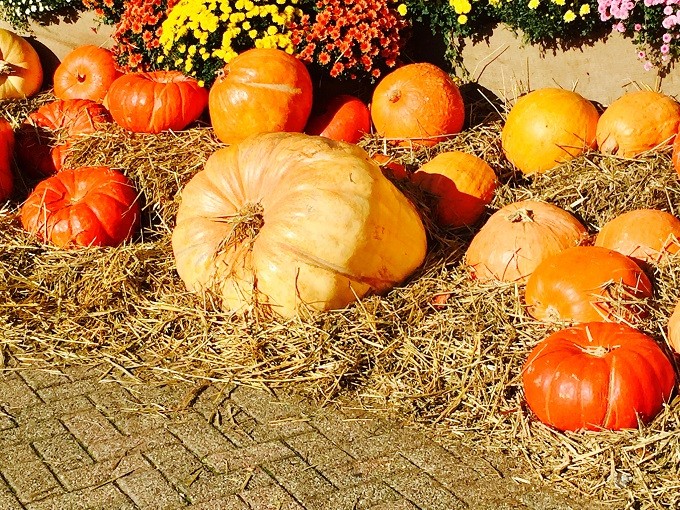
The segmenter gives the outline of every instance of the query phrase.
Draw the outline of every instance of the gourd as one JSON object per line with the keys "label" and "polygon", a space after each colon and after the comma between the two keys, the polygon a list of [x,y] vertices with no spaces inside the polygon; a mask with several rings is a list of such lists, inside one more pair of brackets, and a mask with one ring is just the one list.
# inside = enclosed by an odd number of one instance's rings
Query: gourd
{"label": "gourd", "polygon": [[87,99],[98,102],[103,101],[112,83],[121,75],[116,66],[115,58],[110,50],[93,45],[83,45],[76,48],[66,55],[55,70],[53,79],[55,96],[60,99]]}
{"label": "gourd", "polygon": [[0,100],[15,99],[22,99],[33,96],[40,90],[43,80],[43,71],[40,59],[36,51],[27,40],[13,32],[5,29],[0,29]]}

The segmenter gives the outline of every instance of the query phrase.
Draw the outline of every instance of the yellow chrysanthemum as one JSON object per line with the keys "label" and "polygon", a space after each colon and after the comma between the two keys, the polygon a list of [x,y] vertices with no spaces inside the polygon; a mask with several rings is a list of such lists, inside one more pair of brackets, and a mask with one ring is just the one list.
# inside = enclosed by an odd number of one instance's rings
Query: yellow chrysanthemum
{"label": "yellow chrysanthemum", "polygon": [[405,16],[407,13],[407,7],[406,5],[402,3],[403,4],[399,4],[397,8],[397,11],[401,16]]}
{"label": "yellow chrysanthemum", "polygon": [[579,15],[582,17],[590,13],[591,11],[591,9],[589,4],[584,4],[580,7],[579,11]]}
{"label": "yellow chrysanthemum", "polygon": [[568,23],[576,19],[576,14],[570,9],[567,11],[566,11],[563,17],[564,21]]}
{"label": "yellow chrysanthemum", "polygon": [[530,0],[528,4],[528,7],[531,9],[536,9],[539,5],[539,0]]}
{"label": "yellow chrysanthemum", "polygon": [[467,23],[468,19],[468,17],[464,14],[458,15],[457,22],[462,25]]}

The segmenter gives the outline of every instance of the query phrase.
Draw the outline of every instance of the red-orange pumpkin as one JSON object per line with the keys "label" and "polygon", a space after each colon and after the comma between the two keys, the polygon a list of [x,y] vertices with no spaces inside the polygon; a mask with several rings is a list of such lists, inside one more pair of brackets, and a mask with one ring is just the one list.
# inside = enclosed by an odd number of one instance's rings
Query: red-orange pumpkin
{"label": "red-orange pumpkin", "polygon": [[527,280],[525,291],[525,299],[528,313],[538,320],[586,322],[601,321],[623,321],[632,322],[645,313],[639,300],[652,296],[652,284],[644,272],[632,259],[612,250],[596,246],[578,246],[567,249],[549,257],[539,264]]}
{"label": "red-orange pumpkin", "polygon": [[465,121],[465,107],[459,88],[447,73],[435,65],[428,63],[417,63],[406,65],[391,72],[380,81],[374,90],[371,105],[371,115],[377,134],[405,146],[412,144],[431,146],[461,131]]}
{"label": "red-orange pumpkin", "polygon": [[412,176],[412,181],[423,190],[435,196],[436,200],[435,216],[438,223],[443,226],[450,227],[460,227],[472,225],[479,220],[484,213],[488,204],[492,201],[497,183],[496,175],[493,169],[482,159],[474,155],[460,151],[448,151],[441,153],[420,167]]}
{"label": "red-orange pumpkin", "polygon": [[58,100],[45,104],[29,115],[20,128],[17,134],[17,159],[21,170],[37,176],[49,176],[62,169],[69,142],[76,136],[94,133],[105,124],[111,122],[111,116],[104,106],[91,100],[80,99]]}
{"label": "red-orange pumpkin", "polygon": [[465,253],[465,264],[469,267],[473,277],[482,282],[495,280],[523,282],[536,268],[545,259],[568,248],[578,245],[587,235],[587,230],[575,217],[566,211],[552,204],[529,200],[509,204],[494,213],[474,237]]}
{"label": "red-orange pumpkin", "polygon": [[390,179],[399,180],[406,180],[410,178],[410,174],[405,165],[397,161],[397,159],[393,156],[389,156],[383,153],[374,153],[371,157],[380,167],[384,175]]}
{"label": "red-orange pumpkin", "polygon": [[594,244],[619,252],[634,259],[642,268],[649,264],[655,264],[665,261],[671,255],[677,253],[680,249],[680,219],[665,211],[650,209],[638,209],[621,214],[606,223],[598,233]]}
{"label": "red-orange pumpkin", "polygon": [[42,241],[49,242],[59,247],[90,246],[116,246],[131,238],[138,229],[140,222],[140,208],[137,198],[138,194],[133,185],[123,174],[107,167],[81,167],[76,169],[66,169],[40,182],[21,207],[21,223],[25,229],[35,235]]}
{"label": "red-orange pumpkin", "polygon": [[93,45],[83,45],[76,48],[67,54],[55,70],[53,79],[55,96],[60,99],[87,99],[98,102],[103,101],[111,84],[121,75],[116,66],[115,58],[110,50]]}
{"label": "red-orange pumpkin", "polygon": [[313,113],[309,119],[305,130],[306,134],[323,136],[335,140],[356,143],[361,139],[363,135],[370,132],[371,123],[369,110],[365,103],[358,98],[347,94],[342,94],[333,97],[321,107],[319,113]]}
{"label": "red-orange pumpkin", "polygon": [[114,121],[122,127],[133,132],[144,133],[157,133],[168,130],[182,130],[199,118],[207,105],[208,91],[200,85],[195,78],[186,76],[178,71],[153,71],[125,74],[118,78],[111,84],[107,96],[107,103]]}
{"label": "red-orange pumpkin", "polygon": [[4,119],[0,119],[0,201],[4,201],[11,195],[13,188],[13,181],[12,164],[14,144],[15,140],[13,130],[10,123]]}
{"label": "red-orange pumpkin", "polygon": [[652,420],[670,399],[675,385],[675,372],[671,362],[652,338],[627,325],[604,322],[589,322],[552,333],[532,350],[523,368],[522,383],[527,403],[539,420],[560,430],[588,430],[637,428],[639,422],[646,423]]}
{"label": "red-orange pumpkin", "polygon": [[229,144],[236,143],[251,135],[272,132],[302,132],[310,115],[313,99],[313,90],[311,78],[305,66],[301,61],[281,50],[272,48],[255,48],[243,52],[227,64],[210,89],[209,98],[209,111],[212,124],[216,135],[221,141]]}
{"label": "red-orange pumpkin", "polygon": [[596,138],[601,153],[614,154],[624,157],[633,157],[641,153],[659,146],[667,145],[671,143],[680,126],[680,104],[670,97],[657,92],[646,90],[628,92],[610,104],[603,113],[598,121]]}

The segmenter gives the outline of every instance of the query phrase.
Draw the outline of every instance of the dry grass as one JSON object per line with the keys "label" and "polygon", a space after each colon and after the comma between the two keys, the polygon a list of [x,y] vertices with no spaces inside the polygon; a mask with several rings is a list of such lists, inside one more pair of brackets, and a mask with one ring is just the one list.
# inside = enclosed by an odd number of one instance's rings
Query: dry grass
{"label": "dry grass", "polygon": [[[170,243],[178,190],[201,168],[207,156],[219,146],[210,129],[198,128],[163,136],[133,135],[113,127],[75,143],[70,161],[80,164],[108,164],[122,170],[137,183],[145,201],[146,223],[139,238],[119,248],[90,248],[64,251],[37,243],[21,230],[16,213],[21,194],[0,213],[0,366],[106,362],[134,378],[144,380],[169,376],[187,380],[226,381],[255,385],[286,386],[325,401],[349,395],[368,409],[387,409],[411,418],[444,435],[527,459],[539,479],[622,507],[628,504],[644,508],[679,508],[680,493],[680,397],[649,425],[630,432],[558,433],[533,420],[522,400],[519,378],[523,362],[532,346],[558,326],[538,323],[524,312],[522,287],[512,284],[478,284],[470,280],[460,261],[474,229],[444,231],[427,222],[431,241],[426,264],[407,282],[384,297],[371,296],[343,310],[284,321],[235,316],[221,312],[210,295],[189,295],[176,273]],[[543,199],[560,205],[580,217],[593,232],[615,214],[637,207],[659,207],[676,213],[680,203],[680,188],[666,149],[629,160],[589,153],[547,174],[529,180],[517,175],[503,158],[499,143],[500,122],[484,113],[481,120],[450,141],[431,149],[389,148],[389,152],[413,169],[442,150],[463,149],[484,157],[497,171],[502,181],[493,208],[524,198]],[[655,298],[646,304],[651,316],[639,327],[664,343],[665,322],[679,295],[680,265],[675,261],[654,272]],[[383,139],[368,138],[361,143],[372,153],[388,147]],[[428,198],[402,184],[398,184],[427,212]]]}

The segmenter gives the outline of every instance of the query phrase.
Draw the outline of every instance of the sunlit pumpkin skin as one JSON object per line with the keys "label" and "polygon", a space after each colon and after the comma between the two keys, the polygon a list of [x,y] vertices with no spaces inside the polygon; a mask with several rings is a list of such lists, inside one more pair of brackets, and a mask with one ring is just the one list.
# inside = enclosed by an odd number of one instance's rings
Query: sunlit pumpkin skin
{"label": "sunlit pumpkin skin", "polygon": [[411,180],[423,190],[435,196],[436,200],[435,217],[439,224],[446,227],[456,227],[471,226],[481,218],[485,211],[488,204],[492,201],[497,184],[497,179],[494,170],[482,159],[474,155],[460,151],[447,151],[439,154],[419,168],[413,175]]}
{"label": "sunlit pumpkin skin", "polygon": [[502,130],[501,138],[502,148],[507,159],[524,174],[542,173],[554,168],[560,164],[581,155],[585,151],[595,147],[596,131],[599,113],[593,104],[576,92],[557,88],[544,88],[533,91],[518,99],[509,112]]}
{"label": "sunlit pumpkin skin", "polygon": [[595,240],[595,245],[604,247],[621,253],[632,258],[642,267],[663,262],[680,250],[680,219],[667,212],[653,209],[638,209],[621,214],[608,222],[601,228]]}
{"label": "sunlit pumpkin skin", "polygon": [[35,176],[49,176],[59,171],[63,168],[66,151],[71,141],[77,136],[91,134],[102,128],[106,124],[112,122],[110,114],[102,104],[86,99],[73,99],[69,100],[58,100],[45,104],[29,115],[22,124],[17,134],[17,148],[16,153],[19,166],[21,170]]}
{"label": "sunlit pumpkin skin", "polygon": [[103,101],[110,86],[121,74],[116,67],[115,58],[110,50],[93,45],[84,45],[76,48],[67,54],[55,70],[53,80],[55,96],[60,99],[87,99],[98,102]]}
{"label": "sunlit pumpkin skin", "polygon": [[117,246],[132,237],[139,228],[140,220],[140,208],[137,198],[138,194],[130,180],[121,173],[107,167],[80,167],[75,169],[66,169],[40,182],[21,207],[21,222],[23,227],[41,240],[63,248],[91,246]]}
{"label": "sunlit pumpkin skin", "polygon": [[632,259],[612,250],[596,246],[578,246],[569,248],[549,257],[539,264],[527,280],[525,291],[525,299],[528,313],[536,319],[549,322],[556,321],[590,322],[595,321],[620,321],[633,322],[644,314],[644,310],[639,301],[652,296],[652,284],[644,272]]}
{"label": "sunlit pumpkin skin", "polygon": [[323,136],[335,140],[356,143],[367,133],[371,131],[371,122],[369,110],[365,103],[355,96],[342,94],[332,98],[326,103],[318,114],[312,114],[305,129],[306,134]]}
{"label": "sunlit pumpkin skin", "polygon": [[602,114],[597,126],[597,143],[600,151],[607,154],[614,154],[624,157],[632,157],[656,147],[671,144],[680,126],[680,104],[670,97],[657,92],[646,90],[627,92],[608,106]]}
{"label": "sunlit pumpkin skin", "polygon": [[378,134],[403,146],[415,145],[432,146],[461,131],[465,120],[465,107],[459,88],[447,73],[435,65],[428,63],[417,63],[406,65],[393,71],[385,76],[374,89],[370,108],[372,121]]}
{"label": "sunlit pumpkin skin", "polygon": [[0,100],[13,99],[20,99],[33,96],[40,90],[43,80],[43,71],[40,59],[36,51],[26,39],[9,30],[0,29]]}
{"label": "sunlit pumpkin skin", "polygon": [[311,112],[313,100],[313,87],[309,72],[301,61],[281,50],[272,48],[255,48],[241,53],[228,63],[210,89],[209,98],[209,110],[211,122],[218,139],[227,144],[236,143],[251,135],[273,132],[303,132]]}
{"label": "sunlit pumpkin skin", "polygon": [[677,133],[673,141],[672,150],[672,163],[674,168],[680,177],[680,137]]}
{"label": "sunlit pumpkin skin", "polygon": [[0,201],[4,201],[9,198],[13,190],[13,182],[12,163],[14,146],[15,140],[13,130],[10,123],[6,120],[0,118]]}
{"label": "sunlit pumpkin skin", "polygon": [[638,421],[648,423],[662,410],[663,404],[669,402],[675,385],[675,373],[671,362],[652,338],[627,325],[607,322],[590,322],[563,329],[548,336],[531,351],[522,371],[522,384],[527,404],[541,422],[563,431],[638,428]]}
{"label": "sunlit pumpkin skin", "polygon": [[675,353],[680,354],[680,300],[676,305],[668,321],[667,329],[668,331],[668,341],[671,347]]}
{"label": "sunlit pumpkin skin", "polygon": [[195,78],[187,76],[178,71],[151,71],[125,74],[116,79],[109,88],[106,100],[113,118],[118,125],[132,132],[156,134],[168,130],[180,131],[198,119],[207,106],[208,92]]}
{"label": "sunlit pumpkin skin", "polygon": [[527,200],[509,204],[492,214],[473,238],[465,254],[465,264],[469,267],[472,277],[481,282],[495,281],[524,282],[542,261],[551,256],[579,244],[587,235],[587,230],[573,215],[558,207],[548,203]]}
{"label": "sunlit pumpkin skin", "polygon": [[355,145],[297,133],[271,133],[253,136],[242,142],[217,151],[210,156],[203,170],[194,176],[182,191],[172,242],[178,273],[189,289],[198,292],[209,289],[221,296],[225,310],[243,312],[255,307],[263,313],[291,317],[302,307],[318,311],[341,308],[369,293],[381,293],[400,283],[422,264],[426,251],[425,230],[415,208],[380,171],[364,150]]}

